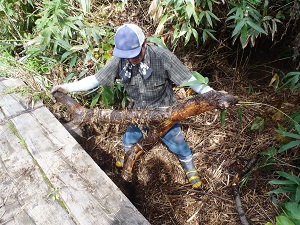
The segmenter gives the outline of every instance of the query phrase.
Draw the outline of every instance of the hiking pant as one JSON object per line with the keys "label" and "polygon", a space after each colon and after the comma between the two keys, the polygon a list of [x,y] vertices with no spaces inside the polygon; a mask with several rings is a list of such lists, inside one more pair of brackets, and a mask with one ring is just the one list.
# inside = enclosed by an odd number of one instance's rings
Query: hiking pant
{"label": "hiking pant", "polygon": [[[175,153],[179,158],[187,158],[185,157],[192,155],[191,150],[187,144],[184,139],[184,135],[181,130],[180,123],[177,123],[171,127],[164,136],[161,137],[163,142],[167,145],[171,152]],[[126,131],[122,138],[122,139],[124,146],[125,151],[127,151],[136,143],[143,137],[143,133],[137,125],[132,124],[128,126]],[[143,130],[147,131],[150,128],[144,127]]]}

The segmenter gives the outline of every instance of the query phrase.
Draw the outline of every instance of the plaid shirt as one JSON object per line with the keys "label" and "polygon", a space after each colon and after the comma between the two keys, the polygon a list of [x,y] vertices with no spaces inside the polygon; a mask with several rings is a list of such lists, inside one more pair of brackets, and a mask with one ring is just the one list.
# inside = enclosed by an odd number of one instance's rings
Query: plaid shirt
{"label": "plaid shirt", "polygon": [[[178,86],[187,81],[192,77],[191,73],[173,53],[163,48],[147,44],[145,54],[144,61],[153,71],[149,78],[145,79],[138,71],[138,69],[135,65],[132,70],[132,74],[130,82],[124,84],[125,89],[131,99],[134,100],[134,108],[150,108],[171,106],[176,102],[176,98],[172,88],[172,82]],[[127,59],[122,59],[114,57],[96,74],[97,80],[104,86],[112,86],[117,78],[118,79],[121,71],[125,66],[128,61]]]}

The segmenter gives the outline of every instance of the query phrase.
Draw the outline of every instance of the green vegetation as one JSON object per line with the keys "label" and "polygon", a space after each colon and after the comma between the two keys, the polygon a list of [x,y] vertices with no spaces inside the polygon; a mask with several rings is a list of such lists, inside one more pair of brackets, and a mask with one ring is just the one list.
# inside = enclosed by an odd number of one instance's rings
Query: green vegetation
{"label": "green vegetation", "polygon": [[173,29],[173,37],[172,44],[174,47],[177,43],[179,38],[184,38],[184,42],[185,46],[189,42],[192,35],[198,44],[201,38],[202,42],[204,42],[210,38],[216,41],[222,41],[220,35],[220,24],[226,24],[234,43],[238,38],[243,48],[250,44],[254,47],[256,39],[263,35],[271,35],[273,40],[278,29],[277,30],[278,23],[281,23],[280,19],[284,18],[286,11],[279,11],[282,13],[276,13],[282,8],[278,2],[278,5],[269,5],[269,1],[253,0],[229,1],[227,6],[224,1],[207,0],[205,1],[195,0],[184,1],[168,0],[156,1],[154,0],[149,11],[154,21],[158,23],[156,33],[161,34],[167,30]]}
{"label": "green vegetation", "polygon": [[[72,81],[94,73],[104,65],[112,56],[114,28],[119,24],[107,17],[112,14],[118,15],[129,2],[125,0],[117,3],[106,1],[99,1],[93,6],[88,0],[72,1],[64,0],[28,1],[18,0],[0,0],[0,77],[13,77],[17,75],[25,80],[31,89],[12,90],[21,93],[30,93],[35,101],[39,100],[50,101],[49,94],[51,87],[55,84]],[[198,0],[155,0],[151,2],[145,2],[149,7],[150,17],[156,25],[156,32],[147,39],[158,45],[174,49],[180,45],[185,46],[205,45],[209,48],[217,43],[222,50],[232,48],[237,52],[245,50],[256,46],[262,39],[277,42],[284,40],[283,35],[294,32],[291,21],[298,15],[296,1],[288,0],[273,1],[249,0],[232,1]],[[283,213],[276,218],[276,224],[299,224],[300,206],[300,194],[299,165],[283,164],[281,159],[282,155],[292,155],[299,151],[300,141],[300,109],[288,117],[284,124],[278,124],[277,134],[281,137],[280,146],[273,146],[261,152],[258,164],[248,174],[241,184],[245,184],[254,171],[276,168],[280,168],[277,179],[273,179],[268,183],[274,186],[275,190],[269,192],[276,204],[278,203]],[[129,99],[121,83],[117,82],[113,87],[103,87],[81,95],[85,105],[92,107],[102,106],[107,107],[125,107]],[[299,93],[300,83],[299,64],[294,67],[292,71],[285,71],[274,78],[275,89],[274,94],[285,92],[289,94]],[[251,132],[263,132],[265,120],[263,115],[257,115],[249,127]],[[298,49],[300,44],[295,41],[294,53],[291,46],[281,53],[291,58],[299,59]],[[197,80],[193,83],[207,84],[208,80],[195,71],[194,75]],[[56,194],[59,190],[52,188],[49,197],[59,199]],[[239,122],[244,117],[240,106],[237,111]],[[221,115],[221,122],[224,126],[227,111],[223,111]],[[250,94],[256,91],[251,83],[248,88]],[[182,86],[191,85],[186,83]]]}

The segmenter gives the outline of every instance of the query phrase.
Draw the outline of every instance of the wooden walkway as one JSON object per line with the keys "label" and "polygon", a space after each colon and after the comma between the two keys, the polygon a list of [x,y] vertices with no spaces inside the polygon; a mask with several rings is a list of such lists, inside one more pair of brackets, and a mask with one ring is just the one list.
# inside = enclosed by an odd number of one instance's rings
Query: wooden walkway
{"label": "wooden walkway", "polygon": [[16,93],[6,93],[8,87],[18,87],[25,84],[19,80],[0,78],[0,224],[16,224],[25,225],[29,224],[46,225],[76,224],[81,225],[118,225],[150,224],[147,220],[143,217],[126,197],[65,129],[48,110],[42,103],[32,106],[26,97]]}

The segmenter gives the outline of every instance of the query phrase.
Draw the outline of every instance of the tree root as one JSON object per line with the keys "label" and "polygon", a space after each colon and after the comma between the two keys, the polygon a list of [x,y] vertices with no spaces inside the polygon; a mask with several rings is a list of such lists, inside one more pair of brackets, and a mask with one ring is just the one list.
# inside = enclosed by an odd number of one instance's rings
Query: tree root
{"label": "tree root", "polygon": [[75,124],[82,124],[89,123],[93,124],[102,123],[133,124],[146,124],[151,130],[148,134],[132,147],[126,154],[124,160],[124,164],[122,174],[122,178],[127,181],[132,181],[132,169],[137,158],[142,154],[144,150],[150,150],[165,133],[176,123],[189,117],[197,115],[214,108],[224,109],[237,103],[237,97],[221,92],[211,91],[201,95],[197,95],[169,108],[160,108],[141,110],[122,110],[100,109],[97,108],[93,109],[87,109],[83,107],[72,98],[60,92],[56,92],[52,95],[56,98],[56,100],[66,106],[73,120],[71,121]]}

